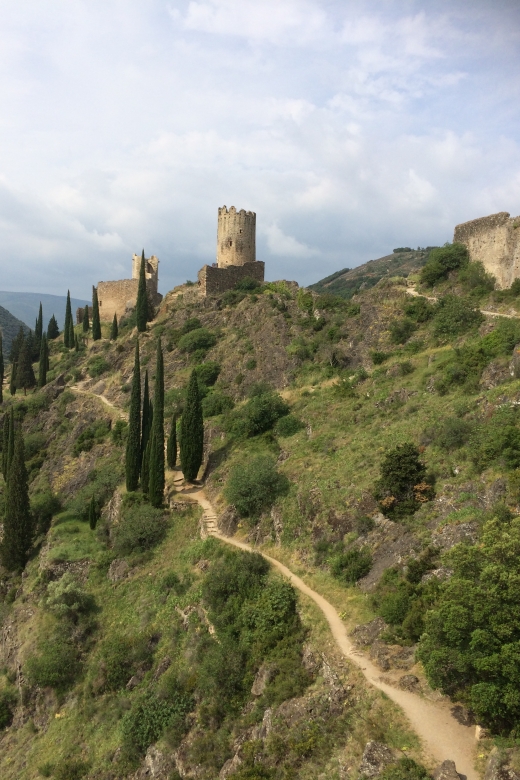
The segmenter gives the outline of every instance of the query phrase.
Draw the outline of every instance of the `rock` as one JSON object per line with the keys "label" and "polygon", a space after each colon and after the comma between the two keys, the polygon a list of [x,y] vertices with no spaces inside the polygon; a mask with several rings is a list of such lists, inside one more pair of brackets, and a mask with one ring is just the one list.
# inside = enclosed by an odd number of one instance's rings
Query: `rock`
{"label": "rock", "polygon": [[139,675],[135,675],[130,678],[130,679],[126,685],[127,690],[132,690],[140,684],[141,678]]}
{"label": "rock", "polygon": [[445,760],[442,764],[435,769],[433,775],[434,780],[461,780],[461,776],[457,773],[455,763],[450,760]]}
{"label": "rock", "polygon": [[154,780],[169,780],[175,765],[172,758],[167,756],[152,745],[148,749],[142,767],[134,774],[134,780],[144,780],[150,778]]}
{"label": "rock", "polygon": [[321,664],[321,660],[309,644],[305,644],[303,649],[302,658],[302,664],[306,671],[313,675],[317,674],[320,668]]}
{"label": "rock", "polygon": [[263,719],[261,724],[253,729],[252,736],[252,740],[257,740],[266,739],[270,734],[272,730],[272,709],[268,708],[264,713]]}
{"label": "rock", "polygon": [[426,573],[421,579],[421,583],[425,583],[435,578],[442,582],[446,581],[451,578],[454,572],[453,569],[446,567],[440,567],[438,568]]}
{"label": "rock", "polygon": [[468,726],[474,725],[475,721],[470,711],[465,707],[461,705],[456,705],[451,708],[451,714],[461,725]]}
{"label": "rock", "polygon": [[378,641],[373,643],[370,652],[370,657],[379,667],[383,671],[388,671],[390,668],[389,656],[390,652],[388,646]]}
{"label": "rock", "polygon": [[420,682],[416,675],[408,674],[404,675],[399,679],[398,684],[399,687],[404,690],[408,690],[413,692],[417,691],[420,687]]}
{"label": "rock", "polygon": [[203,572],[207,571],[208,570],[210,565],[210,561],[206,559],[200,559],[197,563],[196,565],[199,570]]}
{"label": "rock", "polygon": [[489,730],[479,725],[476,725],[475,730],[475,737],[477,741],[483,740],[484,739],[488,739],[490,736]]}
{"label": "rock", "polygon": [[395,761],[393,751],[387,746],[379,742],[371,741],[366,744],[363,754],[361,763],[359,767],[359,775],[369,778],[377,777],[387,766]]}
{"label": "rock", "polygon": [[352,637],[357,644],[366,646],[371,644],[379,638],[380,634],[386,630],[389,627],[381,617],[378,617],[368,623],[356,626],[356,627],[352,633]]}
{"label": "rock", "polygon": [[511,377],[516,378],[520,378],[520,345],[517,345],[514,349],[512,358],[509,367],[509,372]]}
{"label": "rock", "polygon": [[263,664],[259,669],[257,673],[251,689],[251,694],[255,696],[261,696],[269,682],[273,679],[274,674],[274,670],[272,666]]}
{"label": "rock", "polygon": [[219,780],[224,780],[237,771],[243,763],[241,758],[236,754],[233,758],[226,761],[219,773]]}
{"label": "rock", "polygon": [[[497,359],[499,360],[493,360],[483,371],[479,384],[482,389],[486,390],[491,389],[510,380],[511,374],[511,366],[504,364],[503,360]],[[515,373],[515,368],[513,368],[513,377]]]}
{"label": "rock", "polygon": [[162,659],[157,668],[155,672],[153,678],[156,682],[167,670],[171,666],[171,661],[170,657],[166,656],[166,657]]}
{"label": "rock", "polygon": [[115,559],[110,565],[107,575],[109,580],[112,582],[116,582],[124,579],[127,575],[130,568],[128,563],[123,559]]}
{"label": "rock", "polygon": [[415,646],[410,647],[404,647],[396,652],[391,654],[390,659],[391,666],[395,668],[404,670],[409,669],[415,664]]}
{"label": "rock", "polygon": [[439,548],[443,551],[449,550],[458,543],[475,544],[478,538],[478,527],[476,522],[467,522],[456,524],[448,524],[437,530],[432,534],[432,545]]}
{"label": "rock", "polygon": [[122,501],[122,495],[117,488],[108,503],[102,508],[101,514],[102,518],[106,521],[109,526],[116,524],[120,521]]}
{"label": "rock", "polygon": [[499,750],[495,747],[492,751],[488,759],[484,776],[484,780],[520,780],[520,773],[510,765],[512,757],[515,751],[513,749]]}
{"label": "rock", "polygon": [[233,536],[237,529],[240,519],[235,507],[230,504],[218,518],[217,526],[220,532],[227,536]]}

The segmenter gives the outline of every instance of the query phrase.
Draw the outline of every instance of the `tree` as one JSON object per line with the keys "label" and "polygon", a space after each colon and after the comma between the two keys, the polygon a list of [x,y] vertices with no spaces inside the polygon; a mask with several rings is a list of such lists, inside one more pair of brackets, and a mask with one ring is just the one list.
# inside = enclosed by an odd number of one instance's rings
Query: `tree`
{"label": "tree", "polygon": [[95,530],[99,516],[99,514],[95,498],[92,495],[89,507],[89,514],[88,512],[89,525],[92,530]]}
{"label": "tree", "polygon": [[28,487],[28,477],[25,462],[24,440],[20,428],[14,436],[15,440],[13,459],[8,471],[6,494],[6,506],[4,524],[4,531],[1,549],[2,564],[10,571],[21,571],[26,564],[33,537],[33,524],[30,509]]}
{"label": "tree", "polygon": [[59,327],[58,329],[57,321],[54,314],[50,318],[47,329],[47,336],[48,340],[53,340],[57,338],[60,334]]}
{"label": "tree", "polygon": [[23,342],[21,348],[18,361],[15,378],[16,388],[24,390],[24,396],[28,388],[33,388],[36,384],[36,380],[32,364],[32,341],[28,336]]}
{"label": "tree", "polygon": [[10,380],[9,385],[9,390],[12,397],[16,394],[16,381],[17,365],[16,361],[12,363],[11,368]]}
{"label": "tree", "polygon": [[154,394],[152,430],[150,452],[149,498],[152,505],[157,508],[163,504],[165,483],[164,418],[164,368],[162,347],[160,337],[157,343],[157,351]]}
{"label": "tree", "polygon": [[229,502],[234,505],[241,516],[258,518],[262,512],[270,508],[278,496],[287,492],[289,485],[287,478],[277,472],[275,459],[268,455],[260,455],[242,465],[233,467],[224,490],[224,495]]}
{"label": "tree", "polygon": [[10,419],[10,415],[6,413],[3,418],[2,443],[2,472],[5,481],[7,480],[8,462],[9,441]]}
{"label": "tree", "polygon": [[38,381],[38,387],[41,388],[45,386],[47,382],[47,374],[49,358],[48,349],[48,344],[46,335],[45,334],[42,336],[41,343],[39,364]]}
{"label": "tree", "polygon": [[70,292],[68,289],[67,295],[66,310],[65,314],[64,335],[64,345],[71,350],[74,346],[74,327],[73,323],[71,305],[70,296]]}
{"label": "tree", "polygon": [[42,335],[43,335],[43,314],[42,305],[40,301],[39,309],[39,313],[36,321],[34,335],[35,345],[34,343],[36,355],[36,360],[40,352]]}
{"label": "tree", "polygon": [[175,413],[172,418],[171,426],[169,435],[167,443],[167,464],[170,469],[174,469],[176,464],[177,456],[177,439],[176,432],[177,416]]}
{"label": "tree", "polygon": [[413,514],[421,504],[433,498],[433,486],[427,481],[425,464],[420,460],[419,451],[416,446],[411,443],[406,443],[397,446],[387,453],[381,465],[380,472],[381,476],[376,485],[375,496],[379,502],[382,511],[389,516],[395,518]]}
{"label": "tree", "polygon": [[84,333],[88,333],[89,329],[90,329],[89,310],[88,304],[86,304],[84,308],[83,320],[82,324],[83,330]]}
{"label": "tree", "polygon": [[25,338],[25,330],[21,325],[15,338],[12,342],[9,356],[9,360],[11,364],[17,363],[22,344]]}
{"label": "tree", "polygon": [[458,243],[451,244],[447,243],[442,247],[435,247],[429,254],[427,264],[422,268],[420,282],[428,286],[433,286],[436,282],[446,278],[451,271],[463,268],[469,263],[469,252],[465,245]]}
{"label": "tree", "polygon": [[14,410],[11,406],[8,423],[7,432],[7,438],[5,446],[5,451],[6,455],[5,459],[4,478],[7,483],[7,481],[9,471],[14,455],[15,431],[14,414]]}
{"label": "tree", "polygon": [[136,306],[136,319],[138,332],[144,332],[146,329],[146,325],[149,319],[149,306],[145,270],[145,261],[144,248],[142,254],[139,276],[137,297]]}
{"label": "tree", "polygon": [[111,328],[111,332],[110,337],[113,341],[117,340],[118,336],[118,324],[117,315],[115,312]]}
{"label": "tree", "polygon": [[3,402],[3,386],[5,370],[4,364],[3,347],[3,341],[2,334],[0,331],[0,404],[4,403]]}
{"label": "tree", "polygon": [[142,412],[141,452],[141,462],[143,462],[146,449],[150,435],[153,416],[153,408],[150,401],[149,394],[149,386],[148,369],[145,373]]}
{"label": "tree", "polygon": [[140,372],[139,343],[137,339],[136,345],[133,376],[132,383],[130,405],[129,422],[125,464],[126,472],[126,486],[128,491],[134,491],[138,488],[141,457],[141,452],[140,448],[141,442],[141,385]]}
{"label": "tree", "polygon": [[148,439],[143,455],[141,469],[141,488],[144,495],[147,496],[149,495],[150,472],[150,459],[152,444],[152,434]]}
{"label": "tree", "polygon": [[185,479],[191,483],[196,478],[203,459],[203,447],[204,433],[202,408],[196,372],[192,370],[187,390],[185,407],[181,418],[180,439],[180,458],[182,471]]}
{"label": "tree", "polygon": [[93,286],[92,291],[92,336],[93,340],[97,340],[101,339],[101,331],[98,296],[97,288]]}

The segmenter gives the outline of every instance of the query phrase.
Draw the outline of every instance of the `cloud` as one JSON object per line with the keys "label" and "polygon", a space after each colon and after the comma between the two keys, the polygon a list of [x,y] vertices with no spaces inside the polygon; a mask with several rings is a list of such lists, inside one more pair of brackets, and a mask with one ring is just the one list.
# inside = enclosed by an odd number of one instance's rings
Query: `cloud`
{"label": "cloud", "polygon": [[286,235],[275,221],[263,229],[267,239],[267,247],[272,255],[293,258],[297,258],[304,259],[318,256],[320,252],[302,243],[292,236]]}

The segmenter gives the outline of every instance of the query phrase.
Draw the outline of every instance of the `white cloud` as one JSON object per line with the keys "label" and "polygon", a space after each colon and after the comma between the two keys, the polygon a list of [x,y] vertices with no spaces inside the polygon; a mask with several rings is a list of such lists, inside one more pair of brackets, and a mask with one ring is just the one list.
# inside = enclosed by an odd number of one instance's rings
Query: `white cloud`
{"label": "white cloud", "polygon": [[267,245],[271,254],[279,257],[284,256],[291,258],[311,258],[320,255],[319,251],[308,246],[291,236],[285,234],[275,221],[263,229],[267,239]]}

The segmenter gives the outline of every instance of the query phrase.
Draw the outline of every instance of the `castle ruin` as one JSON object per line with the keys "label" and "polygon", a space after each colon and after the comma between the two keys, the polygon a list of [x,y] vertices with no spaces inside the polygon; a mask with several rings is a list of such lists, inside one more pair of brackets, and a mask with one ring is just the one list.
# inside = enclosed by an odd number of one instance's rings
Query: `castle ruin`
{"label": "castle ruin", "polygon": [[520,217],[511,218],[509,212],[500,212],[495,214],[456,225],[454,233],[454,242],[461,243],[467,247],[471,261],[480,261],[487,272],[491,273],[496,279],[496,285],[499,290],[509,288],[514,280],[520,277]]}
{"label": "castle ruin", "polygon": [[218,209],[217,248],[216,264],[206,265],[198,272],[198,282],[200,291],[204,296],[221,293],[234,288],[236,283],[247,277],[263,283],[265,267],[264,262],[256,260],[256,213],[249,211],[241,210],[237,212],[236,207],[223,207]]}
{"label": "castle ruin", "polygon": [[[112,322],[115,313],[119,320],[134,308],[137,300],[138,285],[141,262],[141,257],[135,254],[132,258],[132,278],[115,281],[99,282],[97,286],[100,320],[106,322]],[[162,296],[158,291],[158,271],[159,259],[153,254],[149,259],[145,259],[145,275],[148,295],[153,305],[157,306],[162,300]]]}

